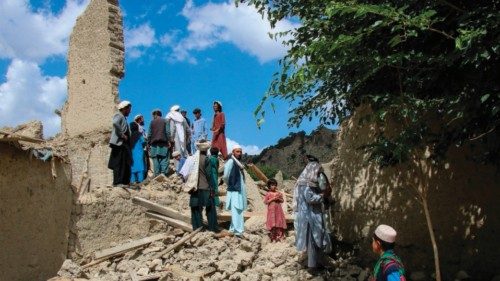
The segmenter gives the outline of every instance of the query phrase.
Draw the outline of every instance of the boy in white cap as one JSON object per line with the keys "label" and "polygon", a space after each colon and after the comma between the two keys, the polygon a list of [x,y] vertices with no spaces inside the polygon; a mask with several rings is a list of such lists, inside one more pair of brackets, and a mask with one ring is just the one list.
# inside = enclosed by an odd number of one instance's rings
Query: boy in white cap
{"label": "boy in white cap", "polygon": [[400,258],[394,253],[394,248],[397,234],[393,227],[382,224],[375,229],[372,239],[372,251],[380,256],[374,268],[372,278],[369,280],[376,281],[400,281],[405,280],[405,272],[403,264]]}

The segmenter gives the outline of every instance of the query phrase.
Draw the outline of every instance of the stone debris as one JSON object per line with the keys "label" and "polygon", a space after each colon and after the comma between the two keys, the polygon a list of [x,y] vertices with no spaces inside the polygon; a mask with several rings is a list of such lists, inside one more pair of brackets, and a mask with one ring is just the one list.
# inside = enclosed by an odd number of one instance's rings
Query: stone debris
{"label": "stone debris", "polygon": [[[271,243],[264,226],[266,216],[253,216],[245,222],[246,232],[242,238],[232,237],[217,239],[212,232],[204,231],[191,234],[181,229],[168,226],[162,221],[152,219],[148,220],[162,226],[155,229],[149,235],[159,232],[164,234],[163,238],[152,242],[145,247],[124,253],[87,268],[80,266],[92,262],[88,259],[67,260],[57,275],[62,278],[84,278],[84,280],[130,280],[133,274],[139,281],[157,277],[161,280],[324,280],[366,280],[368,273],[359,267],[352,265],[349,259],[337,261],[334,268],[310,273],[304,265],[305,256],[297,252],[294,246],[294,231],[289,231],[285,242]],[[131,203],[134,196],[144,198],[176,210],[180,213],[189,214],[188,194],[175,192],[181,184],[174,175],[152,180],[142,186],[140,191],[130,191],[131,194],[117,188],[96,189],[85,195],[86,198],[105,198],[112,200],[121,194],[130,206],[136,206],[143,214],[134,213],[127,221],[128,225],[133,223],[134,216],[138,222],[147,219],[145,215],[147,209]],[[123,211],[124,202],[119,205],[112,205],[98,211],[117,214]],[[97,250],[118,247],[128,241],[118,243],[108,240],[107,246]],[[174,249],[162,254],[178,242],[183,242]]]}

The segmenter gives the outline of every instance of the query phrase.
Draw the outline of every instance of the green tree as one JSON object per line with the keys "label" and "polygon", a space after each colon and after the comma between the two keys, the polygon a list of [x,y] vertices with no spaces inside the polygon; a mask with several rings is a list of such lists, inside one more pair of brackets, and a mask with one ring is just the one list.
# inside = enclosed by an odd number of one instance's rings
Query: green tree
{"label": "green tree", "polygon": [[[256,111],[260,124],[263,120],[267,100],[276,98],[288,101],[291,105],[289,126],[297,126],[306,118],[311,119],[315,117],[327,124],[346,119],[361,105],[368,106],[372,112],[366,119],[382,128],[388,121],[397,123],[399,127],[396,133],[388,134],[383,129],[378,132],[375,141],[364,147],[373,160],[383,166],[406,162],[415,163],[416,171],[431,169],[429,165],[444,157],[450,146],[491,142],[499,137],[500,111],[499,71],[500,29],[499,1],[433,0],[373,1],[293,0],[242,0],[237,2],[255,6],[274,25],[282,19],[297,20],[302,25],[294,30],[270,35],[275,39],[282,41],[288,46],[288,54],[280,61],[281,70],[274,76],[268,91]],[[435,254],[436,276],[440,281],[439,257],[426,200],[429,187],[419,182],[417,190],[422,199]],[[479,160],[499,163],[500,156],[499,145],[476,151]],[[427,154],[426,158],[421,156],[424,150]]]}

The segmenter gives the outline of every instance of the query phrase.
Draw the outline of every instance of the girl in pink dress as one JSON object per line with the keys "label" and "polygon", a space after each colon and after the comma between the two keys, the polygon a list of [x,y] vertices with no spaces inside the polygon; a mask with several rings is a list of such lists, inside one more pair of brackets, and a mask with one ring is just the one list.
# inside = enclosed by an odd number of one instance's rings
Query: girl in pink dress
{"label": "girl in pink dress", "polygon": [[267,183],[269,190],[265,196],[264,202],[267,206],[267,212],[266,229],[270,232],[269,234],[272,242],[282,241],[285,237],[285,231],[287,227],[286,222],[285,216],[281,205],[284,201],[283,196],[277,189],[277,181],[274,179],[269,179]]}

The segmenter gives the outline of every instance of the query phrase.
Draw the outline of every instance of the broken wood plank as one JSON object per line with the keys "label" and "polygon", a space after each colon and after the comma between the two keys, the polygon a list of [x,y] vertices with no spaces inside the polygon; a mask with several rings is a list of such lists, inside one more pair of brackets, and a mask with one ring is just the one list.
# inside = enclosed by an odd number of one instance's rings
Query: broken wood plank
{"label": "broken wood plank", "polygon": [[163,276],[162,275],[158,273],[154,274],[152,274],[144,276],[139,276],[137,280],[139,281],[143,281],[159,279]]}
{"label": "broken wood plank", "polygon": [[186,222],[171,218],[154,212],[148,211],[147,213],[146,211],[146,216],[152,218],[161,220],[174,227],[179,228],[185,231],[191,232],[193,231],[192,226],[191,224],[186,223]]}
{"label": "broken wood plank", "polygon": [[107,258],[103,258],[94,260],[91,262],[87,264],[81,266],[81,268],[82,270],[87,268],[90,267],[91,267],[107,260],[112,257],[105,257]]}
{"label": "broken wood plank", "polygon": [[163,234],[158,234],[148,237],[136,240],[126,243],[107,249],[99,251],[94,253],[94,259],[108,258],[136,249],[140,247],[148,244],[152,242],[166,238],[166,234],[162,233]]}
{"label": "broken wood plank", "polygon": [[253,171],[256,176],[265,183],[267,183],[268,179],[262,171],[254,164],[250,164],[252,163],[246,165]]}
{"label": "broken wood plank", "polygon": [[173,219],[182,221],[187,223],[191,223],[191,217],[188,215],[183,214],[171,208],[163,206],[143,198],[139,197],[133,197],[132,200],[133,203],[141,206],[146,208],[151,211],[158,213]]}
{"label": "broken wood plank", "polygon": [[160,258],[179,247],[192,238],[203,229],[203,227],[199,227],[199,228],[182,238],[178,241],[166,249],[154,256],[153,259],[155,259]]}
{"label": "broken wood plank", "polygon": [[25,136],[16,134],[17,133],[10,133],[5,131],[1,131],[0,129],[0,134],[6,135],[4,137],[0,138],[1,140],[8,141],[22,141],[36,143],[41,143],[46,141],[42,139],[38,139]]}

